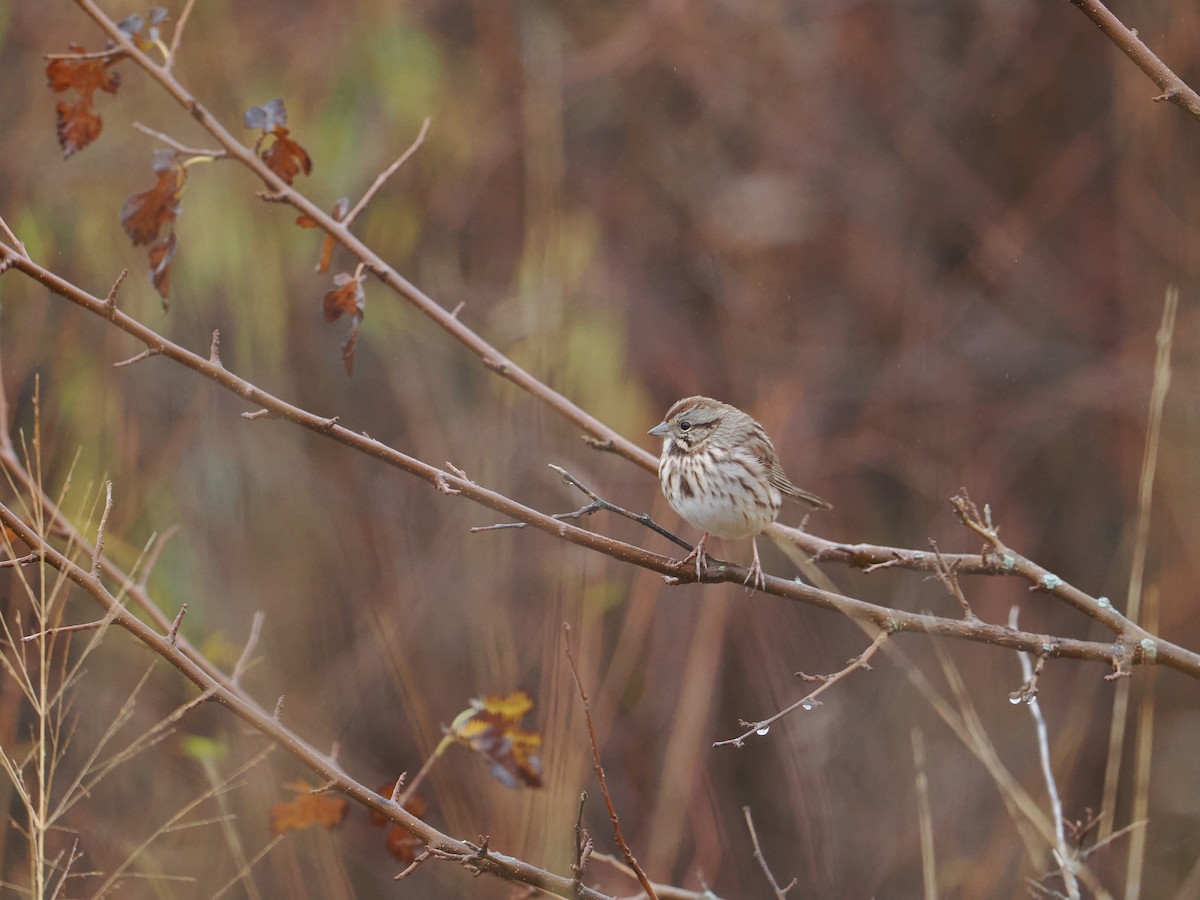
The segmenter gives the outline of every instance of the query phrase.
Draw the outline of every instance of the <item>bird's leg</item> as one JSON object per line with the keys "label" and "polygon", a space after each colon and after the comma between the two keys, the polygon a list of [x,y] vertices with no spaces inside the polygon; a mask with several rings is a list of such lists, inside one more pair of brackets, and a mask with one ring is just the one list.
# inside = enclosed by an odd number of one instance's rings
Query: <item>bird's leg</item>
{"label": "bird's leg", "polygon": [[752,537],[753,559],[748,575],[744,582],[750,591],[756,588],[760,590],[765,590],[765,580],[763,571],[761,566],[757,548],[756,537]]}
{"label": "bird's leg", "polygon": [[697,581],[701,581],[703,577],[706,542],[709,536],[707,532],[705,532],[693,550],[678,563],[681,569],[686,567],[695,557]]}

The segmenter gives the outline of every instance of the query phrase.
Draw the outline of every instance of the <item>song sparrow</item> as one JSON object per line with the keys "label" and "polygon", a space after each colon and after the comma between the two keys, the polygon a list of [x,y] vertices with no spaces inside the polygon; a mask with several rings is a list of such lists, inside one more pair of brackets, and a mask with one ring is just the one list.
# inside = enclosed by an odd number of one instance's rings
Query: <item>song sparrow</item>
{"label": "song sparrow", "polygon": [[832,508],[830,503],[793,485],[784,472],[772,442],[761,424],[740,409],[707,397],[697,396],[680,400],[671,407],[663,421],[648,432],[664,439],[659,466],[660,485],[669,504],[685,521],[704,532],[700,540],[681,565],[695,557],[698,579],[703,575],[706,542],[709,535],[735,539],[751,537],[753,547],[753,562],[745,584],[762,589],[765,585],[755,538],[778,517],[784,495],[805,501],[815,508]]}

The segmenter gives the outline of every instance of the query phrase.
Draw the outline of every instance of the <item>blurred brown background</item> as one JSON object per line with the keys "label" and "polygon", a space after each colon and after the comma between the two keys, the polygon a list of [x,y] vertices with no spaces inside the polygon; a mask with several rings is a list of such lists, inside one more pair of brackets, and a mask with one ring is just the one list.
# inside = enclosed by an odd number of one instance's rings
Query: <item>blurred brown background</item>
{"label": "blurred brown background", "polygon": [[[432,116],[429,141],[375,200],[356,230],[405,275],[528,369],[628,436],[642,435],[679,396],[705,392],[747,408],[769,428],[792,479],[835,503],[809,526],[830,539],[977,551],[946,502],[961,485],[992,508],[1007,543],[1089,592],[1124,606],[1157,329],[1167,285],[1182,289],[1146,582],[1160,591],[1162,636],[1198,648],[1197,283],[1200,267],[1200,123],[1152,98],[1158,90],[1068,2],[501,2],[210,2],[197,4],[178,63],[179,78],[238,135],[245,108],[281,96],[315,171],[297,184],[322,206],[360,194]],[[249,689],[268,707],[285,694],[285,721],[369,784],[415,771],[468,697],[525,688],[535,699],[548,787],[539,793],[505,790],[468,751],[452,747],[425,787],[439,828],[567,873],[579,791],[599,850],[612,851],[578,703],[560,649],[560,623],[572,623],[623,828],[651,877],[732,898],[768,896],[740,811],[750,805],[773,872],[803,897],[910,897],[923,890],[911,731],[924,733],[940,891],[951,897],[1016,897],[1053,862],[1029,860],[994,782],[887,657],[741,750],[710,746],[806,692],[793,672],[834,672],[868,643],[855,625],[832,615],[726,586],[680,587],[530,531],[467,532],[495,517],[289,425],[241,419],[244,403],[161,358],[114,371],[139,345],[14,273],[0,278],[0,352],[17,426],[30,427],[34,376],[40,376],[48,488],[56,494],[78,450],[68,509],[88,503],[106,476],[116,484],[108,548],[128,565],[151,533],[179,524],[150,581],[164,609],[190,605],[183,632],[229,668],[257,609],[267,618]],[[117,219],[124,197],[149,186],[153,141],[130,128],[137,120],[197,147],[214,142],[128,62],[118,96],[98,95],[105,132],[96,145],[63,162],[41,53],[101,42],[96,28],[70,3],[0,5],[0,211],[40,262],[99,295],[129,266],[122,307],[197,352],[219,327],[225,366],[276,394],[549,512],[583,504],[545,465],[561,464],[613,501],[677,526],[650,474],[584,446],[574,429],[499,378],[396,297],[371,282],[353,379],[340,366],[343,325],[322,322],[317,235],[252,195],[259,185],[232,163],[193,166],[183,200],[171,311],[164,314]],[[220,710],[201,708],[180,722],[175,736],[108,780],[74,815],[87,870],[109,870],[164,820],[263,744]],[[292,833],[253,869],[264,897],[509,897],[512,887],[431,862],[405,883],[360,809],[340,831]],[[1200,849],[1200,714],[1195,683],[1172,672],[1134,672],[1135,705],[1152,681],[1157,708],[1145,896],[1180,891]],[[277,753],[222,802],[233,819],[164,836],[138,855],[136,896],[209,897],[270,839],[267,811],[301,770]],[[1067,816],[1099,808],[1113,687],[1097,664],[1050,661],[1040,687]],[[1006,766],[1044,804],[1030,716],[1006,698],[1023,680],[1013,654],[974,644],[945,644]],[[79,689],[76,753],[103,730],[150,658],[125,635],[112,633]],[[964,586],[979,615],[1000,622],[1017,602],[1025,629],[1104,640],[1085,618],[1009,580],[971,579]],[[1114,8],[1181,77],[1196,84],[1200,15],[1189,5],[1155,2]],[[958,614],[937,582],[893,569],[865,577],[831,564],[824,569],[847,593],[904,608]],[[137,710],[142,729],[194,691],[162,662]],[[588,526],[667,553],[669,544],[623,520],[598,515]],[[906,635],[896,643],[939,685],[933,641]],[[1090,862],[1120,897],[1125,840]],[[594,862],[588,877],[608,892],[634,894],[634,884]],[[23,880],[22,841],[10,827],[3,880]],[[185,738],[199,733],[221,748],[206,770]],[[763,547],[768,572],[792,571],[775,548]],[[1115,823],[1128,825],[1131,790],[1123,789]],[[749,547],[716,547],[744,562]]]}

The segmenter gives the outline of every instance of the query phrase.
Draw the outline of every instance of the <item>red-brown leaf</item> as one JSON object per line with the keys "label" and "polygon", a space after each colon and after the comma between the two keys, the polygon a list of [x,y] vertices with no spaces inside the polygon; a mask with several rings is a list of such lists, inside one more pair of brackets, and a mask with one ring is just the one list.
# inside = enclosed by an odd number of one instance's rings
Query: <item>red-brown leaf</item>
{"label": "red-brown leaf", "polygon": [[131,195],[122,207],[120,218],[124,229],[135,246],[149,244],[156,240],[161,229],[164,225],[174,221],[179,212],[181,194],[186,178],[186,169],[168,152],[169,161],[166,157],[156,156],[155,168],[157,172],[157,183],[149,190]]}
{"label": "red-brown leaf", "polygon": [[361,280],[347,273],[339,273],[334,280],[338,287],[326,293],[323,299],[323,308],[325,320],[330,323],[337,321],[343,314],[361,315],[365,298]]}
{"label": "red-brown leaf", "polygon": [[167,309],[170,287],[170,268],[176,249],[176,236],[173,230],[165,237],[150,246],[149,250],[150,272],[151,282],[162,299],[164,308]]}
{"label": "red-brown leaf", "polygon": [[283,180],[290,185],[301,171],[307,176],[311,171],[311,160],[303,147],[289,137],[288,128],[276,125],[271,132],[275,140],[260,153],[264,163]]}
{"label": "red-brown leaf", "polygon": [[[90,144],[101,134],[102,120],[93,108],[93,95],[97,89],[116,94],[120,84],[120,74],[111,67],[112,59],[53,59],[47,64],[46,71],[49,88],[55,92],[76,91],[78,96],[74,102],[60,101],[56,106],[56,135],[65,157],[70,157]],[[83,52],[82,48],[71,46],[73,52]]]}
{"label": "red-brown leaf", "polygon": [[102,129],[102,119],[92,110],[90,98],[79,97],[73,104],[62,101],[56,105],[56,136],[65,158],[69,158],[97,139]]}

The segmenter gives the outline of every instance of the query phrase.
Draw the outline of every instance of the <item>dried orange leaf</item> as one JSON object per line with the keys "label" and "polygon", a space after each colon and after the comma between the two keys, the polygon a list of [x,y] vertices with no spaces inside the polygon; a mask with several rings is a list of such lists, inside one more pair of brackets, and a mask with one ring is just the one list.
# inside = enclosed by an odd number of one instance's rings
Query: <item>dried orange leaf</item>
{"label": "dried orange leaf", "polygon": [[336,275],[333,280],[338,287],[326,293],[323,299],[323,309],[325,320],[330,323],[337,321],[343,314],[362,315],[365,299],[361,278],[343,272]]}
{"label": "dried orange leaf", "polygon": [[155,152],[154,169],[157,174],[156,184],[149,190],[131,195],[125,202],[120,213],[120,218],[124,229],[135,246],[149,244],[156,240],[162,227],[174,221],[180,210],[181,193],[186,179],[186,171],[173,152],[166,150],[160,150]]}
{"label": "dried orange leaf", "polygon": [[323,310],[326,321],[332,323],[345,314],[351,315],[351,325],[342,346],[343,365],[348,376],[353,375],[354,355],[360,326],[365,314],[365,294],[362,287],[363,277],[342,272],[334,276],[334,283],[339,286],[326,293],[323,299]]}
{"label": "dried orange leaf", "polygon": [[538,754],[543,739],[539,732],[522,729],[520,722],[533,706],[531,698],[522,690],[505,696],[493,695],[471,701],[471,706],[456,717],[449,730],[449,737],[469,747],[492,763],[492,775],[509,787],[541,787],[543,783],[541,763]]}
{"label": "dried orange leaf", "polygon": [[290,138],[288,129],[277,125],[270,133],[275,139],[269,146],[262,150],[261,155],[263,162],[287,184],[292,184],[296,175],[302,172],[306,175],[311,174],[311,160],[302,146]]}
{"label": "dried orange leaf", "polygon": [[345,799],[324,794],[314,794],[310,785],[300,779],[285,786],[299,794],[294,800],[279,804],[271,808],[272,830],[274,834],[281,834],[287,831],[306,828],[317,825],[330,829],[337,827],[344,819],[348,811],[348,804]]}
{"label": "dried orange leaf", "polygon": [[[326,233],[322,245],[322,250],[319,262],[316,268],[318,274],[325,274],[330,268],[332,255],[336,245],[336,241],[331,234]],[[342,221],[348,211],[349,199],[344,197],[338,200],[331,211],[331,216],[337,221]],[[295,223],[302,228],[313,228],[318,227],[318,221],[303,213],[296,217]]]}
{"label": "dried orange leaf", "polygon": [[[76,91],[78,96],[74,102],[60,101],[56,106],[56,135],[65,157],[69,158],[98,138],[102,129],[102,120],[93,108],[93,99],[96,89],[115,94],[120,86],[120,74],[111,67],[116,57],[86,59],[53,59],[47,64],[46,71],[49,88],[55,92]],[[84,53],[83,48],[73,45],[70,51]]]}
{"label": "dried orange leaf", "polygon": [[176,234],[172,230],[165,238],[151,245],[149,249],[150,275],[151,282],[162,299],[165,309],[168,305],[170,286],[170,268],[176,249]]}

